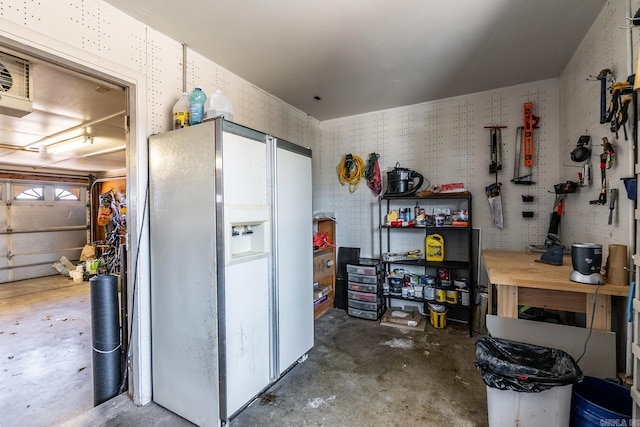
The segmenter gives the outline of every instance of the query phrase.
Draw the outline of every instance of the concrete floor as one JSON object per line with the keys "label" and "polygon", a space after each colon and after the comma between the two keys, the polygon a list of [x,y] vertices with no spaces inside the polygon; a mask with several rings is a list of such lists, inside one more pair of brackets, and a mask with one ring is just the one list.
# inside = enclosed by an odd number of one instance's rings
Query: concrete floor
{"label": "concrete floor", "polygon": [[0,285],[0,413],[2,417],[0,423],[4,426],[50,426],[93,408],[91,352],[91,329],[89,283],[75,284],[67,278],[58,275],[39,279],[21,281]]}
{"label": "concrete floor", "polygon": [[467,326],[451,322],[443,329],[435,329],[429,324],[425,332],[417,332],[383,326],[378,323],[349,317],[344,310],[334,309],[317,321],[315,343],[307,361],[297,366],[229,424],[233,427],[250,426],[470,426],[487,426],[486,390],[479,373],[474,366],[476,337],[470,339]]}
{"label": "concrete floor", "polygon": [[[467,326],[451,322],[443,329],[434,329],[430,324],[424,333],[382,326],[378,323],[349,317],[343,310],[333,309],[316,322],[315,344],[307,360],[294,368],[229,423],[230,427],[257,426],[442,426],[487,426],[486,389],[474,365],[476,336],[469,338]],[[3,426],[190,426],[188,422],[154,403],[137,408],[125,393],[93,409],[89,284],[75,285],[60,276],[53,276],[47,280],[18,282],[0,285],[0,411]]]}

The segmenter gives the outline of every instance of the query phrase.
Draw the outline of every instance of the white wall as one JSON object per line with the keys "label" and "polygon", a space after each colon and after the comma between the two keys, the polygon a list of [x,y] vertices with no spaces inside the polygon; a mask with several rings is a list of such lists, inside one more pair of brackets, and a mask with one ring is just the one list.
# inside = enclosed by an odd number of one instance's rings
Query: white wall
{"label": "white wall", "polygon": [[[361,247],[362,256],[379,256],[377,236],[378,214],[377,199],[364,181],[354,193],[339,184],[336,167],[346,153],[357,154],[365,160],[372,151],[380,154],[379,163],[384,180],[383,191],[386,191],[386,171],[391,170],[397,162],[422,174],[434,185],[461,181],[473,194],[473,225],[482,229],[483,248],[522,250],[526,244],[544,244],[554,200],[553,185],[560,180],[557,165],[558,153],[559,114],[558,79],[537,82],[415,105],[322,122],[322,142],[314,151],[314,210],[335,212],[337,219],[337,245]],[[527,186],[512,184],[514,166],[516,129],[523,124],[523,105],[527,101],[533,102],[535,115],[540,116],[539,129],[535,129],[536,158],[533,170],[535,185]],[[495,182],[495,175],[490,173],[489,130],[483,127],[491,125],[508,126],[503,131],[503,167],[498,176],[502,186],[504,229],[499,229],[492,224],[484,187]],[[526,205],[522,203],[522,194],[533,194],[535,203]],[[532,219],[522,217],[522,210],[535,211]]]}

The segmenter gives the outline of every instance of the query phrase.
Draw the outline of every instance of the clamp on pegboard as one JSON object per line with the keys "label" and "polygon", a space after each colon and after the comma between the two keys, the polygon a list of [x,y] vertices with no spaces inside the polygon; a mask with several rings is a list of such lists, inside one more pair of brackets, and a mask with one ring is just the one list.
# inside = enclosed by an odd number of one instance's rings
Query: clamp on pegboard
{"label": "clamp on pegboard", "polygon": [[607,103],[606,94],[608,89],[613,87],[614,81],[615,83],[615,78],[611,70],[607,68],[600,71],[597,76],[590,75],[587,79],[589,81],[600,81],[601,86],[600,95],[600,123],[603,124],[607,122],[606,118],[607,110]]}

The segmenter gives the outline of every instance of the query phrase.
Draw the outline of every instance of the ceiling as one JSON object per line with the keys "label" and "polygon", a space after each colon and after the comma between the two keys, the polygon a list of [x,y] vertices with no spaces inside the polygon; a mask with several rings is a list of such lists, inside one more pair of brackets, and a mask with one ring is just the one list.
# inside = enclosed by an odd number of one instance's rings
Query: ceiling
{"label": "ceiling", "polygon": [[[75,172],[85,174],[123,174],[126,170],[126,145],[124,121],[126,106],[126,93],[123,88],[55,65],[31,56],[0,46],[0,51],[29,61],[32,87],[33,111],[20,118],[0,113],[0,169],[27,169],[33,172]],[[59,152],[52,148],[59,142],[82,135],[90,135],[90,142],[70,150]],[[9,59],[0,55],[0,64],[5,64],[0,70],[7,69]],[[15,75],[11,77],[15,84],[19,78]]]}
{"label": "ceiling", "polygon": [[[203,55],[235,74],[319,120],[323,120],[408,105],[559,76],[582,39],[604,6],[607,0],[459,0],[455,2],[437,0],[383,0],[315,1],[305,0],[233,1],[191,0],[185,13],[177,13],[174,0],[104,0],[112,5]],[[0,46],[0,50],[32,61],[33,112],[21,118],[0,114],[0,168],[27,167],[34,171],[76,171],[80,173],[124,173],[126,167],[124,117],[126,98],[124,89]],[[81,134],[91,134],[93,144],[62,153],[49,153],[38,147]]]}
{"label": "ceiling", "polygon": [[104,0],[117,8],[194,50],[232,72],[319,120],[324,120],[440,99],[559,76],[582,39],[605,4],[607,0],[397,0],[333,0],[315,1],[307,0],[229,1],[191,0],[185,7],[177,8],[175,0]]}

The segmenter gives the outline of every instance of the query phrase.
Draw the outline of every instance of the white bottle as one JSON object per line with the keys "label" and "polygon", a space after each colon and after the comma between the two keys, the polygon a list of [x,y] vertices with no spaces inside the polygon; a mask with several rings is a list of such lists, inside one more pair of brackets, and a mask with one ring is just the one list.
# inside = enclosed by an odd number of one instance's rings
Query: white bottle
{"label": "white bottle", "polygon": [[189,118],[190,104],[189,95],[187,92],[183,92],[181,96],[173,106],[173,130],[183,128],[190,125]]}
{"label": "white bottle", "polygon": [[214,93],[211,94],[207,100],[205,107],[205,118],[210,118],[222,115],[226,120],[233,121],[233,109],[231,100],[227,97],[222,94],[221,90],[217,89]]}

